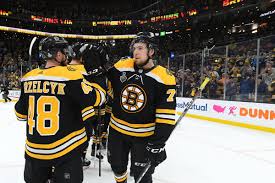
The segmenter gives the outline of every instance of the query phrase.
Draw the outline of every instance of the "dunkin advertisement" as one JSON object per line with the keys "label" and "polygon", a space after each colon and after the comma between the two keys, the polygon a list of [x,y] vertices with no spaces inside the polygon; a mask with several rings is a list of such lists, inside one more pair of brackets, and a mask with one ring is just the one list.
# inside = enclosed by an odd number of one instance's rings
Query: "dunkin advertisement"
{"label": "dunkin advertisement", "polygon": [[[219,119],[225,121],[229,121],[232,125],[232,122],[248,124],[249,125],[254,125],[263,127],[274,128],[275,130],[275,105],[273,104],[244,102],[230,101],[215,100],[201,99],[197,99],[188,111],[187,116],[195,118],[203,119],[211,121],[211,120],[215,120],[217,123]],[[188,104],[192,100],[189,98],[177,98],[177,111],[179,115]]]}

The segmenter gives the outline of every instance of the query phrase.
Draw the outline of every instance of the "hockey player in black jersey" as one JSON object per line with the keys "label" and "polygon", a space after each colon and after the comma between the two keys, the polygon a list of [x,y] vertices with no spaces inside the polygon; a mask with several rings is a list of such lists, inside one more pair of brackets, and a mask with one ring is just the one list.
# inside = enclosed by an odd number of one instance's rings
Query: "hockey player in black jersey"
{"label": "hockey player in black jersey", "polygon": [[[93,62],[93,60],[90,60],[90,54],[92,54],[95,52],[92,47],[93,47],[93,45],[88,43],[82,43],[78,42],[72,45],[73,54],[72,52],[72,59],[68,64],[70,65],[67,67],[71,67],[81,72],[87,80],[88,80],[93,83],[92,84],[97,86],[97,88],[101,87],[100,93],[105,96],[106,95],[107,85],[107,78],[101,73],[93,72],[91,76],[87,73],[85,68],[83,64],[87,59],[89,63],[90,62]],[[96,122],[94,126],[94,129],[90,129],[88,125],[86,128],[88,139],[88,143],[89,141],[91,136],[93,137],[93,141],[92,148],[91,152],[92,156],[96,156],[99,158],[104,158],[101,156],[99,157],[99,155],[95,153],[95,145],[99,146],[99,143],[103,137],[99,136],[98,131],[99,127],[98,124],[103,124],[102,130],[102,134],[105,134],[107,129],[104,122],[99,122],[98,108],[96,106],[95,109],[95,114]],[[90,162],[86,157],[87,150],[88,146],[84,149],[82,158],[83,164],[83,166],[89,166]],[[105,103],[103,103],[99,106],[101,106],[101,112],[102,118],[100,119],[104,119],[105,113]],[[97,69],[102,64],[97,64],[94,60],[94,62],[93,68],[91,67],[87,69],[93,70]]]}
{"label": "hockey player in black jersey", "polygon": [[[25,160],[24,178],[27,183],[44,183],[50,178],[57,183],[79,183],[83,181],[83,173],[81,157],[82,152],[87,142],[87,137],[84,124],[92,125],[95,116],[94,107],[98,106],[104,100],[91,83],[84,79],[80,72],[70,67],[64,66],[69,53],[68,48],[68,42],[63,38],[55,36],[42,39],[39,44],[39,54],[46,63],[44,69],[35,69],[27,73],[21,80],[21,94],[19,100],[15,106],[15,112],[18,120],[27,121],[26,126],[26,133]],[[54,174],[51,173],[54,168]]]}
{"label": "hockey player in black jersey", "polygon": [[[81,75],[86,75],[87,73],[84,67],[83,62],[83,58],[82,60],[83,53],[87,50],[89,45],[82,43],[78,42],[72,45],[72,59],[67,62],[69,68],[73,68],[81,72],[83,74]],[[85,127],[87,135],[87,143],[86,147],[84,147],[82,154],[82,163],[83,167],[86,167],[90,165],[92,163],[86,157],[87,149],[89,144],[90,138],[92,134],[93,129],[89,127],[91,126],[87,124],[86,123]]]}
{"label": "hockey player in black jersey", "polygon": [[110,123],[108,142],[108,160],[114,173],[116,182],[119,183],[127,183],[127,168],[129,151],[131,152],[132,162],[134,163],[133,170],[135,181],[149,160],[152,165],[140,182],[145,183],[152,183],[152,175],[156,167],[166,159],[165,144],[171,133],[175,125],[176,91],[176,81],[174,76],[165,68],[155,64],[154,59],[157,49],[154,39],[150,33],[139,33],[136,38],[132,41],[130,48],[133,58],[124,59],[117,62],[107,73],[108,78],[111,82],[113,89],[114,97],[112,107],[112,111]]}
{"label": "hockey player in black jersey", "polygon": [[11,100],[12,99],[8,97],[9,93],[8,87],[2,84],[1,85],[1,89],[0,87],[2,95],[2,96],[5,102],[9,102],[8,101],[10,102]]}

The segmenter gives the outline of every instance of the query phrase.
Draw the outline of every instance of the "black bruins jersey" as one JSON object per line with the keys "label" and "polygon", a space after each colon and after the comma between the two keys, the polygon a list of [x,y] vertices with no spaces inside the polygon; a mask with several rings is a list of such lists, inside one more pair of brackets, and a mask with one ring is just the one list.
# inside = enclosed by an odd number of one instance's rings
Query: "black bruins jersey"
{"label": "black bruins jersey", "polygon": [[95,114],[94,107],[100,105],[102,101],[101,95],[94,88],[91,83],[85,80],[80,72],[70,67],[57,66],[45,69],[35,69],[26,74],[21,81],[21,94],[19,100],[15,106],[15,112],[18,119],[19,120],[27,121],[26,128],[27,139],[25,149],[25,157],[38,160],[44,163],[54,162],[61,159],[68,158],[75,153],[82,149],[87,140],[84,123],[92,123]]}
{"label": "black bruins jersey", "polygon": [[[100,111],[101,119],[104,125],[103,130],[102,128],[103,133],[103,137],[107,138],[107,130],[111,113],[111,109],[110,104],[112,96],[112,90],[110,82],[106,77],[96,77],[94,78],[90,78],[93,80],[92,83],[93,86],[96,86],[96,88],[100,88],[100,90],[99,90],[102,96],[106,96],[106,98],[105,103],[100,104]],[[77,70],[85,76],[87,73],[83,64],[73,64],[68,66]],[[98,121],[99,108],[97,107],[95,107],[95,114],[97,119],[97,123]],[[98,141],[94,133],[93,138],[94,138],[96,143],[98,142]],[[88,131],[86,131],[90,133],[92,132]]]}
{"label": "black bruins jersey", "polygon": [[114,96],[113,99],[112,112],[110,124],[110,127],[119,132],[126,135],[138,137],[147,137],[156,138],[164,143],[166,141],[175,125],[176,89],[176,81],[174,76],[165,68],[158,65],[149,70],[138,69],[134,64],[134,60],[130,58],[131,59],[119,60],[108,72],[108,78],[111,82]]}
{"label": "black bruins jersey", "polygon": [[[91,80],[91,85],[95,87],[95,88],[100,90],[98,90],[100,93],[102,98],[106,96],[107,97],[104,101],[106,102],[107,98],[113,98],[112,97],[112,89],[110,85],[110,81],[104,76],[103,77],[99,76],[101,77],[94,77],[90,78]],[[77,70],[85,77],[86,74],[87,76],[87,73],[83,64],[71,64],[73,65],[68,65],[69,68],[72,68]],[[105,106],[103,102],[101,105],[100,103],[101,109],[101,115],[105,115]],[[98,114],[98,110],[96,109],[95,108],[95,112],[96,116]]]}

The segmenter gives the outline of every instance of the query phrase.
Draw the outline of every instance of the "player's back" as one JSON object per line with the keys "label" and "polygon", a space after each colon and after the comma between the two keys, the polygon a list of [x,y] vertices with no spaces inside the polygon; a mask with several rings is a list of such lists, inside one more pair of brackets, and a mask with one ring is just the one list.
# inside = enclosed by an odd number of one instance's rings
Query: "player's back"
{"label": "player's back", "polygon": [[24,119],[23,120],[27,118],[27,130],[26,153],[26,157],[29,157],[40,160],[53,160],[59,158],[67,157],[78,149],[81,149],[87,138],[83,122],[92,115],[94,114],[92,110],[93,106],[88,106],[84,109],[80,104],[81,96],[84,95],[81,89],[83,76],[82,78],[81,73],[71,68],[60,66],[44,69],[35,69],[26,74],[22,79],[21,96],[15,107],[17,117]]}

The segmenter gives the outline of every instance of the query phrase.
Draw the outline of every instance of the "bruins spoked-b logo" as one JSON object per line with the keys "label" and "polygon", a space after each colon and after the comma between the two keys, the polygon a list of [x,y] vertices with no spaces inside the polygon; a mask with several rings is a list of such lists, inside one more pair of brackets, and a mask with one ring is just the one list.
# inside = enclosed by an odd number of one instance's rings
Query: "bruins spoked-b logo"
{"label": "bruins spoked-b logo", "polygon": [[140,111],[141,110],[142,110],[146,103],[147,99],[147,97],[145,92],[142,88],[137,85],[133,84],[128,84],[130,85],[125,86],[121,93],[121,97],[120,101],[122,109],[126,112],[131,113],[135,113]]}

